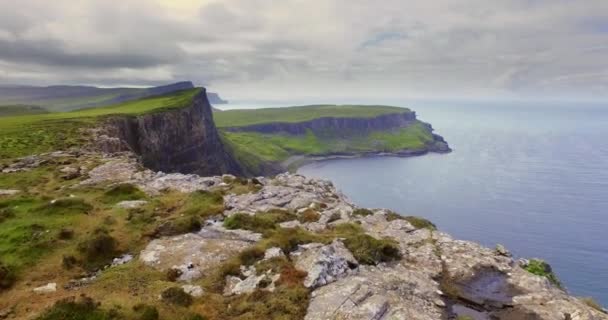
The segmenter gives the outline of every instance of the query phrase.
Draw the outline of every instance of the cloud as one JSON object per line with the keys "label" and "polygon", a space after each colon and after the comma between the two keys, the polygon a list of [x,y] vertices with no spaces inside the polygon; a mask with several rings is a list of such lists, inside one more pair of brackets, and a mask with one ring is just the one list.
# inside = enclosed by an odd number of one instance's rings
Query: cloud
{"label": "cloud", "polygon": [[17,3],[0,2],[0,82],[41,84],[70,83],[137,85],[157,84],[188,79],[223,92],[230,98],[281,98],[329,96],[410,97],[463,96],[544,96],[561,95],[606,97],[608,84],[608,45],[608,2],[601,0],[574,1],[558,0],[515,0],[496,2],[481,0],[447,0],[425,1],[386,0],[381,3],[365,0],[282,0],[166,0],[84,1],[58,0],[54,1],[21,0]]}

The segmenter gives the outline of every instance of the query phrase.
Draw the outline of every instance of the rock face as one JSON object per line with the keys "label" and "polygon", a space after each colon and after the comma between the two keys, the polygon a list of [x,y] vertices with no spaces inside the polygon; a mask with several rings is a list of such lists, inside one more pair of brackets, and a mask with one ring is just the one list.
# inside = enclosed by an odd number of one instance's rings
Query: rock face
{"label": "rock face", "polygon": [[295,260],[295,266],[299,269],[307,272],[307,276],[304,281],[304,286],[308,288],[316,288],[335,281],[340,278],[345,276],[352,272],[358,267],[358,263],[349,250],[344,245],[341,241],[336,240],[329,245],[325,245],[318,243],[313,243],[300,246],[299,250],[291,254],[292,259]]}
{"label": "rock face", "polygon": [[405,127],[411,124],[416,120],[416,113],[411,111],[406,112],[381,115],[373,118],[343,118],[325,117],[312,120],[295,123],[283,123],[281,122],[226,128],[226,130],[234,132],[256,132],[268,134],[279,133],[285,133],[293,135],[300,135],[305,134],[309,130],[316,132],[321,132],[327,130],[331,130],[337,133],[351,133],[355,130],[359,133],[365,133],[377,130],[385,130]]}
{"label": "rock face", "polygon": [[171,269],[179,270],[179,281],[192,281],[201,277],[212,268],[217,266],[222,262],[246,248],[256,241],[260,239],[260,235],[256,235],[248,232],[229,231],[219,227],[209,226],[204,228],[199,232],[153,240],[140,254],[139,258],[143,263],[160,271],[167,271]]}
{"label": "rock face", "polygon": [[106,129],[108,137],[118,137],[130,150],[139,155],[144,166],[157,171],[170,172],[193,173],[205,176],[227,173],[243,175],[243,170],[223,143],[213,121],[212,109],[207,99],[205,88],[201,88],[199,93],[194,98],[191,106],[132,117],[116,117],[108,121]]}

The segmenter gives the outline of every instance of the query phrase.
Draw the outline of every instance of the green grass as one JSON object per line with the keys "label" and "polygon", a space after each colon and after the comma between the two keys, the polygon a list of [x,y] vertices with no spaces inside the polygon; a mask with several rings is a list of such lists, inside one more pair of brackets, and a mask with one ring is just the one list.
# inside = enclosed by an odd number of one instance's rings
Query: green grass
{"label": "green grass", "polygon": [[272,134],[265,134],[254,132],[223,132],[225,139],[229,141],[235,150],[247,154],[253,154],[265,161],[283,161],[293,155],[318,156],[340,153],[385,152],[395,152],[407,149],[411,150],[422,149],[433,140],[432,132],[421,122],[417,122],[409,126],[395,131],[376,131],[369,133],[353,134],[346,137],[324,133],[314,133],[310,130],[304,135]]}
{"label": "green grass", "polygon": [[147,98],[104,107],[67,112],[5,117],[0,117],[0,159],[9,158],[63,149],[81,145],[87,141],[82,131],[82,128],[91,127],[102,117],[115,114],[136,115],[154,112],[159,112],[170,109],[180,108],[188,105],[201,89],[190,89],[167,95]]}
{"label": "green grass", "polygon": [[552,269],[548,263],[542,260],[538,259],[531,259],[528,264],[524,269],[533,274],[547,278],[550,282],[557,286],[557,287],[562,288],[561,283],[556,275],[552,270]]}
{"label": "green grass", "polygon": [[303,106],[283,108],[272,108],[237,110],[228,110],[220,112],[216,112],[214,116],[216,124],[219,128],[226,127],[235,127],[276,122],[288,122],[293,123],[307,121],[323,117],[352,118],[369,118],[387,114],[409,112],[410,110],[406,108],[388,106],[356,105],[312,105],[308,106]]}
{"label": "green grass", "polygon": [[0,105],[0,117],[11,116],[27,115],[38,114],[42,114],[49,113],[49,111],[43,108],[38,106],[22,105]]}

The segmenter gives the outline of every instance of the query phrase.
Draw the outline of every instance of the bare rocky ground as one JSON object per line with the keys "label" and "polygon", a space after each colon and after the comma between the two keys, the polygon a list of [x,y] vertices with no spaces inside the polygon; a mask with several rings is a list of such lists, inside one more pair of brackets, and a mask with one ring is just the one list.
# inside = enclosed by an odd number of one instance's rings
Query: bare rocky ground
{"label": "bare rocky ground", "polygon": [[[339,237],[327,242],[301,244],[290,253],[275,247],[268,248],[259,263],[278,258],[288,258],[299,270],[307,272],[302,284],[310,290],[310,302],[305,316],[306,320],[341,319],[369,320],[392,319],[433,320],[438,319],[492,319],[585,320],[608,319],[607,314],[570,295],[548,278],[530,273],[525,268],[527,261],[517,261],[503,248],[490,249],[471,242],[458,240],[431,227],[421,227],[385,209],[371,209],[364,214],[328,181],[311,179],[295,174],[285,173],[272,178],[259,178],[255,180],[260,187],[257,192],[224,195],[225,213],[209,221],[198,232],[154,239],[136,258],[149,267],[161,271],[176,269],[184,290],[196,298],[202,295],[202,287],[193,284],[197,279],[204,278],[225,261],[263,240],[262,234],[246,230],[227,230],[221,221],[236,214],[254,214],[279,209],[294,213],[294,219],[280,223],[281,228],[299,228],[321,234],[340,224],[351,223],[359,225],[366,234],[378,239],[391,239],[396,241],[401,258],[395,261],[372,263],[359,262]],[[141,167],[134,158],[125,155],[104,159],[98,167],[85,173],[89,177],[81,183],[87,185],[111,182],[134,184],[151,196],[168,189],[187,193],[195,191],[229,187],[234,176],[202,177],[194,175],[156,173]],[[256,290],[273,290],[280,275],[271,270],[258,272],[254,266],[241,266],[241,274],[227,276],[223,293],[228,296],[250,293]],[[17,164],[3,170],[26,170],[44,159],[27,158],[21,166]],[[313,221],[299,218],[312,211],[318,216]],[[125,206],[138,205],[126,202]],[[15,191],[3,190],[7,194]]]}

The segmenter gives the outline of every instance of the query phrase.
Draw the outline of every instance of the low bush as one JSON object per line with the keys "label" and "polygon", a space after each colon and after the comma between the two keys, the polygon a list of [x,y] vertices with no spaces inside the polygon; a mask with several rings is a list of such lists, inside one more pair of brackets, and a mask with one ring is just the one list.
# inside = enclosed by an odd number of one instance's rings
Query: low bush
{"label": "low bush", "polygon": [[8,207],[6,208],[0,208],[0,223],[4,222],[4,221],[9,219],[15,217],[15,210],[12,208]]}
{"label": "low bush", "polygon": [[93,206],[87,203],[83,199],[77,198],[61,198],[47,203],[41,206],[36,209],[37,212],[44,215],[75,214],[88,214],[93,208]]}
{"label": "low bush", "polygon": [[68,240],[73,238],[74,234],[74,233],[73,229],[67,228],[62,228],[58,233],[57,235],[58,239],[63,240]]}
{"label": "low bush", "polygon": [[401,259],[401,253],[398,245],[394,240],[384,239],[377,239],[369,235],[365,234],[364,230],[359,225],[352,223],[339,224],[333,228],[333,235],[337,237],[344,238],[344,244],[358,261],[363,264],[369,264],[374,265],[383,262],[387,262]]}
{"label": "low bush", "polygon": [[222,311],[223,317],[229,319],[237,319],[241,320],[250,319],[304,319],[309,302],[309,291],[300,284],[296,286],[279,286],[273,293],[266,290],[257,290],[252,293],[236,296],[225,301],[226,306]]}
{"label": "low bush", "polygon": [[528,265],[524,267],[525,270],[533,274],[547,278],[550,282],[557,286],[557,287],[562,288],[561,282],[559,280],[548,263],[542,260],[538,259],[531,259],[528,264]]}
{"label": "low bush", "polygon": [[183,216],[167,221],[163,223],[155,229],[154,234],[156,236],[170,236],[188,233],[195,232],[201,230],[202,224],[199,217],[191,216]]}
{"label": "low bush", "polygon": [[8,289],[12,287],[16,280],[16,276],[15,271],[11,266],[6,265],[1,262],[0,263],[0,292],[4,290]]}
{"label": "low bush", "polygon": [[136,186],[132,184],[127,183],[124,183],[113,186],[109,190],[105,191],[102,198],[102,202],[109,203],[117,203],[123,201],[138,200],[146,198],[146,194],[142,191]]}
{"label": "low bush", "polygon": [[72,255],[64,255],[62,258],[62,267],[67,270],[71,270],[72,269],[79,264],[77,258]]}
{"label": "low bush", "polygon": [[220,214],[224,211],[224,204],[223,195],[219,192],[213,192],[200,190],[191,193],[188,197],[183,207],[179,212],[179,214],[184,215],[207,217]]}
{"label": "low bush", "polygon": [[371,210],[364,208],[358,208],[353,211],[353,215],[358,216],[366,216],[373,215],[373,213]]}
{"label": "low bush", "polygon": [[136,314],[137,320],[157,320],[159,319],[159,315],[158,311],[156,307],[144,304],[138,304],[133,307],[133,310]]}
{"label": "low bush", "polygon": [[84,297],[77,301],[74,297],[58,301],[49,309],[37,318],[37,320],[104,320],[113,318],[109,313],[100,309],[97,303],[90,298]]}
{"label": "low bush", "polygon": [[117,249],[118,244],[117,240],[110,235],[105,229],[96,229],[89,238],[83,241],[78,244],[78,251],[82,254],[84,267],[88,269],[97,269],[108,263],[118,254]]}
{"label": "low bush", "polygon": [[431,230],[435,230],[437,229],[435,224],[434,224],[428,220],[420,217],[412,216],[405,216],[407,217],[403,217],[403,219],[409,222],[413,226],[418,229],[423,229],[425,228]]}
{"label": "low bush", "polygon": [[251,215],[244,213],[233,214],[224,220],[224,226],[228,229],[242,229],[264,234],[272,230],[277,229],[279,223],[297,219],[295,215],[287,211],[281,210],[272,210],[267,212],[262,212]]}
{"label": "low bush", "polygon": [[165,290],[161,293],[161,299],[166,303],[180,306],[187,307],[191,305],[193,301],[192,296],[185,292],[182,288],[178,287],[172,287]]}
{"label": "low bush", "polygon": [[308,209],[303,212],[302,212],[298,218],[298,220],[302,223],[306,223],[315,222],[319,221],[319,220],[321,216],[318,212],[312,209]]}

